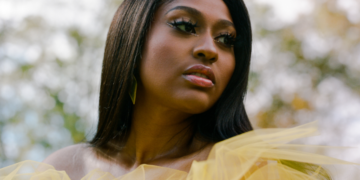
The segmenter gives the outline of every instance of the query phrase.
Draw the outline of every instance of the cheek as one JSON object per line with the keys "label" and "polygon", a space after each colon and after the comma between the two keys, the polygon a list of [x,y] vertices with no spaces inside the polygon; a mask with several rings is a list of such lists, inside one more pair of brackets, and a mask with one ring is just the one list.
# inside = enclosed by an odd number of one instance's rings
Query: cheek
{"label": "cheek", "polygon": [[144,49],[140,66],[140,75],[144,85],[152,86],[154,88],[158,87],[161,88],[170,88],[173,86],[164,86],[170,83],[174,83],[178,77],[182,74],[181,70],[183,66],[185,57],[187,53],[186,46],[182,46],[182,42],[175,39],[171,34],[162,32],[167,32],[166,29],[155,29],[149,33],[148,37],[150,37],[145,43]]}
{"label": "cheek", "polygon": [[181,60],[185,58],[191,51],[191,48],[189,48],[189,41],[180,38],[175,36],[170,32],[168,27],[162,28],[155,29],[148,35],[149,39],[145,43],[143,54],[143,63],[147,63],[148,61],[152,61],[160,63],[171,64],[174,62],[182,62]]}
{"label": "cheek", "polygon": [[226,87],[231,78],[235,68],[235,59],[233,54],[231,53],[226,53],[225,55],[224,53],[222,60],[219,61],[219,66],[218,66],[220,73],[220,81],[221,85],[220,83],[219,85],[222,92]]}
{"label": "cheek", "polygon": [[229,82],[235,69],[235,66],[236,62],[234,56],[235,55],[231,55],[229,58],[230,60],[228,64],[227,65],[228,70],[226,74],[228,80]]}

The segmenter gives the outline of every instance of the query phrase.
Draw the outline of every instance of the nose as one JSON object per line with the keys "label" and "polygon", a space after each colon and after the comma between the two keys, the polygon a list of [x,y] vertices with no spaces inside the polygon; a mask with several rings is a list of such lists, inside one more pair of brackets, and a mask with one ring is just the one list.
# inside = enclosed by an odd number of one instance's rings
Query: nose
{"label": "nose", "polygon": [[195,58],[203,60],[208,61],[211,63],[212,63],[216,62],[218,58],[218,54],[215,42],[212,36],[210,35],[203,35],[202,37],[200,36],[198,41],[197,42],[197,43],[193,50],[193,55]]}

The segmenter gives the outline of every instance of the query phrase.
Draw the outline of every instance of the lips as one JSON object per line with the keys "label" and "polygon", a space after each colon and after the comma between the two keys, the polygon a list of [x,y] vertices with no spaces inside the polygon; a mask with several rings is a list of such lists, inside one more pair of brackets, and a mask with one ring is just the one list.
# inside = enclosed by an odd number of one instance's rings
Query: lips
{"label": "lips", "polygon": [[215,83],[215,77],[213,72],[211,69],[211,68],[201,64],[195,64],[197,65],[193,65],[186,69],[184,73],[183,72],[183,77],[190,82],[195,85],[202,87],[213,87]]}

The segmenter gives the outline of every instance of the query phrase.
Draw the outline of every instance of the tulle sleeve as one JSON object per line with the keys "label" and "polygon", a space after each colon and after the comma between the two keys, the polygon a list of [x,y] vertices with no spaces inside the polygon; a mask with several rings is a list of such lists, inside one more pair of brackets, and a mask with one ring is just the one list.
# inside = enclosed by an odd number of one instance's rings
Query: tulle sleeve
{"label": "tulle sleeve", "polygon": [[52,166],[47,164],[28,160],[0,169],[0,180],[70,180],[70,179],[66,173],[67,172],[61,171],[56,171]]}
{"label": "tulle sleeve", "polygon": [[235,180],[299,180],[331,179],[341,172],[335,167],[338,166],[348,166],[355,165],[351,168],[357,168],[360,166],[352,163],[317,154],[311,153],[304,151],[306,149],[313,152],[319,150],[323,152],[334,147],[306,145],[287,144],[293,140],[313,135],[317,132],[316,121],[299,127],[288,129],[262,129],[249,132],[229,139],[216,144],[213,148],[207,160],[202,162],[193,162],[192,167],[187,179],[190,180],[204,180],[208,179]]}
{"label": "tulle sleeve", "polygon": [[[207,160],[198,162],[193,162],[189,173],[173,169],[150,165],[142,165],[133,171],[121,177],[115,177],[109,173],[96,169],[87,174],[82,180],[183,180],[287,180],[312,180],[335,179],[339,175],[343,174],[339,167],[354,168],[360,170],[360,165],[336,159],[326,156],[314,153],[340,148],[321,146],[292,144],[288,143],[294,140],[312,135],[317,132],[316,126],[316,122],[289,129],[267,129],[257,130],[242,134],[216,144],[211,151]],[[0,170],[0,180],[36,179],[68,180],[69,178],[65,172],[55,170],[49,165],[31,161],[26,161],[1,169]]]}

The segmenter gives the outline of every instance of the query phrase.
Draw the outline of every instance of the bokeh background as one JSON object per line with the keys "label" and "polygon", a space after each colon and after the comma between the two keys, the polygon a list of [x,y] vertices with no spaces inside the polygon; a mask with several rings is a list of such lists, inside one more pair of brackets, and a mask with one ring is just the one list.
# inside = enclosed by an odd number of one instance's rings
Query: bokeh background
{"label": "bokeh background", "polygon": [[[41,161],[51,153],[66,146],[92,139],[97,125],[97,112],[101,67],[107,31],[113,15],[122,0],[0,0],[0,168],[27,159]],[[360,0],[245,0],[251,16],[254,36],[252,61],[249,88],[246,100],[246,107],[254,128],[290,127],[318,120],[320,135],[303,141],[310,144],[360,147]],[[360,163],[360,152],[339,153],[323,152],[336,157]]]}

